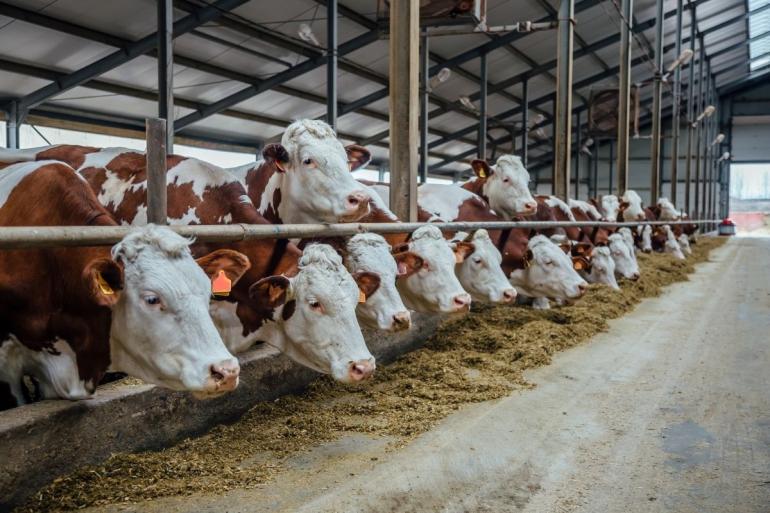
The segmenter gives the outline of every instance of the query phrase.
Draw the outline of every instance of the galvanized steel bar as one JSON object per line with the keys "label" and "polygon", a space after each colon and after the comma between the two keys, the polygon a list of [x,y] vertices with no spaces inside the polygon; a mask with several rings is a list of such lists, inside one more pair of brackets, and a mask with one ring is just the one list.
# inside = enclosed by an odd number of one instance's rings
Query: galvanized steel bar
{"label": "galvanized steel bar", "polygon": [[[258,225],[237,224],[223,225],[202,225],[168,226],[171,230],[185,237],[195,238],[198,243],[224,243],[276,238],[284,239],[305,238],[318,238],[348,236],[367,232],[384,234],[395,233],[409,233],[423,226],[430,225],[444,231],[470,231],[478,229],[497,230],[518,228],[529,229],[545,229],[561,227],[603,227],[610,228],[652,225],[707,224],[712,220],[682,221],[648,221],[619,223],[596,221],[556,222],[547,221],[497,222],[404,223],[369,223]],[[84,246],[101,246],[115,244],[137,228],[128,226],[59,226],[15,227],[0,227],[0,250]]]}
{"label": "galvanized steel bar", "polygon": [[[670,182],[671,182],[670,195],[670,200],[675,205],[677,204],[679,151],[681,122],[680,118],[681,100],[681,69],[682,65],[678,65],[674,71],[672,124],[671,130],[672,140]],[[683,4],[683,0],[677,0],[677,9],[675,43],[675,54],[679,57],[682,51]]]}
{"label": "galvanized steel bar", "polygon": [[418,157],[419,69],[419,3],[408,0],[390,0],[389,74],[390,150],[390,208],[402,220],[417,221],[417,179]]}
{"label": "galvanized steel bar", "polygon": [[[629,127],[630,121],[631,70],[633,18],[633,0],[622,0],[621,11],[620,32],[621,36],[620,43],[620,55],[618,116],[618,132],[617,141],[618,145],[617,160],[618,190],[620,195],[628,188]],[[610,187],[610,195],[613,189]]]}
{"label": "galvanized steel bar", "polygon": [[6,148],[11,149],[19,149],[20,121],[20,107],[18,101],[13,100],[9,102],[6,112]]}
{"label": "galvanized steel bar", "polygon": [[167,152],[166,145],[166,119],[148,118],[146,122],[146,139],[147,195],[147,218],[149,223],[159,224],[163,225],[167,224],[167,192],[166,163]]}
{"label": "galvanized steel bar", "polygon": [[[692,124],[696,115],[694,101],[694,93],[695,89],[694,74],[695,69],[694,62],[690,62],[688,69],[688,90],[687,113],[687,156],[685,164],[685,205],[684,210],[688,215],[692,215],[691,204],[691,190],[694,136],[695,136]],[[697,10],[694,6],[691,10],[690,29],[690,47],[694,55],[696,38],[695,37],[697,21]]]}
{"label": "galvanized steel bar", "polygon": [[659,196],[659,190],[661,171],[660,163],[662,122],[661,118],[662,102],[663,47],[664,39],[663,0],[656,0],[656,32],[654,52],[655,72],[653,82],[652,134],[650,156],[651,171],[650,182],[650,204],[656,204]]}
{"label": "galvanized steel bar", "polygon": [[555,146],[553,187],[555,195],[564,200],[569,198],[569,190],[571,150],[573,60],[574,16],[574,6],[575,0],[560,0],[558,38],[556,110],[554,114],[554,132]]}
{"label": "galvanized steel bar", "polygon": [[[698,217],[700,213],[700,189],[699,191],[703,148],[703,119],[695,126],[695,137],[696,141],[695,160],[694,193],[694,200],[693,211],[690,215],[694,218]],[[705,50],[703,38],[699,38],[700,51],[698,97],[693,114],[694,119],[702,112],[706,105],[703,88],[705,78],[704,74],[705,62]]]}
{"label": "galvanized steel bar", "polygon": [[173,153],[174,115],[174,102],[173,81],[174,73],[173,32],[174,11],[173,0],[157,0],[157,41],[158,51],[157,62],[158,84],[158,116],[166,121],[166,148],[169,153]]}
{"label": "galvanized steel bar", "polygon": [[481,55],[480,64],[480,105],[478,139],[478,158],[484,160],[487,158],[487,123],[488,119],[487,112],[487,97],[488,77],[487,54],[485,53]]}
{"label": "galvanized steel bar", "polygon": [[575,170],[574,195],[574,199],[579,199],[580,166],[581,156],[582,137],[581,132],[581,112],[577,112],[576,117],[576,131],[577,129],[576,138],[576,143],[577,149],[576,153]]}
{"label": "galvanized steel bar", "polygon": [[427,180],[428,164],[429,146],[428,140],[429,120],[428,113],[430,89],[430,79],[429,72],[430,68],[429,47],[430,42],[427,30],[421,39],[421,88],[422,92],[420,106],[420,148],[419,175],[420,183],[425,183]]}
{"label": "galvanized steel bar", "polygon": [[[614,146],[614,142],[611,138],[608,142],[609,143],[608,174],[608,194],[613,194],[613,174],[614,176],[613,167],[614,157],[613,152]],[[622,195],[624,191],[619,188],[618,191],[618,196]]]}
{"label": "galvanized steel bar", "polygon": [[521,148],[521,159],[525,169],[528,165],[528,148],[529,126],[529,93],[528,80],[525,79],[522,83],[522,101],[521,105],[522,113]]}
{"label": "galvanized steel bar", "polygon": [[327,0],[327,108],[326,122],[335,130],[337,129],[338,92],[337,87],[338,63],[338,4],[337,0]]}

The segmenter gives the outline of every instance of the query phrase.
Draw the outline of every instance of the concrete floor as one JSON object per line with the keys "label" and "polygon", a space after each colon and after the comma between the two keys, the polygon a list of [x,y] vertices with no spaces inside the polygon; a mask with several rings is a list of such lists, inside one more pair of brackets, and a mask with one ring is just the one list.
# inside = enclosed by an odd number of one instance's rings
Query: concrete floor
{"label": "concrete floor", "polygon": [[634,312],[612,323],[611,330],[588,343],[560,354],[552,365],[527,373],[537,388],[463,410],[403,449],[386,451],[387,441],[351,436],[297,458],[275,482],[257,490],[237,490],[218,496],[172,498],[110,510],[166,513],[197,512],[522,512],[770,512],[770,238],[736,238],[711,256],[715,262],[702,265],[689,283],[674,284],[662,297],[643,302]]}

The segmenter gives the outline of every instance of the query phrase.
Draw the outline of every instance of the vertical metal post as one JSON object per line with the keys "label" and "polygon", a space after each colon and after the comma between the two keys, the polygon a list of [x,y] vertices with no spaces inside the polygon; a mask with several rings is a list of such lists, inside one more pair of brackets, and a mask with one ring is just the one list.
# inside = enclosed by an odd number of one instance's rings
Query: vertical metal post
{"label": "vertical metal post", "polygon": [[478,137],[478,158],[484,160],[487,158],[487,96],[488,78],[487,53],[482,53],[480,61],[480,113]]}
{"label": "vertical metal post", "polygon": [[20,132],[21,118],[20,113],[21,109],[17,100],[13,100],[8,104],[8,108],[6,112],[6,147],[9,149],[18,149],[20,144]]}
{"label": "vertical metal post", "polygon": [[[720,195],[720,206],[721,204],[720,217],[723,219],[729,216],[730,208],[731,163],[732,157],[722,163],[723,169],[723,183],[722,192]],[[732,155],[733,150],[732,145],[733,103],[733,98],[727,99],[728,105],[726,116],[726,150]]]}
{"label": "vertical metal post", "polygon": [[581,154],[582,139],[581,138],[581,113],[579,110],[576,115],[576,119],[577,123],[576,128],[577,131],[576,136],[576,143],[577,149],[576,153],[575,170],[574,199],[579,199],[580,168]]}
{"label": "vertical metal post", "polygon": [[147,148],[146,155],[147,179],[147,216],[148,222],[163,225],[167,224],[167,180],[166,176],[167,138],[167,123],[165,119],[157,118],[146,118],[146,144]]}
{"label": "vertical metal post", "polygon": [[591,159],[593,168],[593,192],[591,193],[591,197],[598,197],[598,166],[599,160],[600,142],[597,138],[595,141]]}
{"label": "vertical metal post", "polygon": [[174,122],[173,67],[174,63],[173,48],[173,8],[173,0],[157,0],[157,21],[158,53],[157,59],[158,75],[158,113],[159,117],[166,120],[165,147],[169,152],[173,152]]}
{"label": "vertical metal post", "polygon": [[[692,160],[693,156],[694,130],[692,124],[696,115],[694,103],[695,82],[694,81],[695,62],[693,58],[689,63],[688,74],[688,90],[687,113],[687,153],[685,173],[685,204],[684,211],[692,217],[691,202]],[[695,39],[697,19],[696,8],[695,6],[691,9],[690,30],[690,48],[694,53],[695,47]]]}
{"label": "vertical metal post", "polygon": [[426,32],[421,41],[421,84],[422,90],[420,106],[420,160],[419,177],[420,183],[425,183],[427,179],[428,161],[428,153],[429,149],[428,137],[429,117],[428,113],[429,105],[430,83],[429,71],[430,67],[429,50],[429,37]]}
{"label": "vertical metal post", "polygon": [[[702,211],[702,217],[709,218],[710,200],[709,184],[711,169],[711,162],[713,153],[713,149],[711,145],[715,136],[714,125],[714,117],[712,116],[706,120],[705,140],[704,162],[701,194],[703,204]],[[711,105],[713,97],[710,76],[708,77],[708,88],[707,103]]]}
{"label": "vertical metal post", "polygon": [[528,80],[525,78],[522,82],[522,130],[521,135],[522,139],[521,144],[521,159],[524,166],[526,168],[528,164],[528,148],[529,126],[529,95]]}
{"label": "vertical metal post", "polygon": [[[673,96],[672,124],[671,131],[672,141],[670,182],[671,180],[670,201],[677,206],[679,150],[681,121],[680,119],[681,97],[681,65],[676,67],[674,73]],[[676,34],[675,47],[675,52],[677,57],[681,54],[682,48],[683,4],[683,0],[677,0]]]}
{"label": "vertical metal post", "polygon": [[558,38],[556,106],[554,123],[555,159],[553,182],[554,194],[565,201],[569,195],[569,187],[571,152],[572,104],[573,52],[574,22],[574,6],[575,0],[560,0]]}
{"label": "vertical metal post", "polygon": [[[614,158],[613,154],[614,144],[613,146],[614,141],[610,139],[609,142],[609,152],[608,165],[609,169],[608,176],[609,183],[608,184],[608,194],[613,194],[613,173],[614,175],[613,166]],[[618,196],[622,195],[625,189],[621,190],[619,186],[618,192]]]}
{"label": "vertical metal post", "polygon": [[326,119],[328,124],[336,131],[337,127],[338,107],[337,77],[338,65],[338,4],[337,0],[327,0],[327,107],[327,114]]}
{"label": "vertical metal post", "polygon": [[[697,124],[695,131],[696,144],[695,157],[694,195],[694,202],[692,216],[695,219],[699,219],[700,212],[699,208],[700,204],[700,197],[699,192],[703,142],[703,120]],[[700,51],[698,94],[698,99],[695,105],[694,117],[697,117],[703,110],[705,106],[703,86],[704,78],[704,73],[705,49],[703,43],[703,38],[699,38]]]}
{"label": "vertical metal post", "polygon": [[662,87],[664,31],[663,6],[663,0],[656,0],[656,35],[654,52],[655,64],[655,70],[653,88],[653,98],[651,152],[650,162],[651,166],[650,189],[650,204],[656,205],[659,195],[659,189],[661,170],[660,165],[661,143],[661,131]]}
{"label": "vertical metal post", "polygon": [[[631,75],[633,4],[633,0],[622,0],[621,10],[620,33],[621,37],[620,44],[619,96],[618,111],[618,134],[617,139],[618,147],[617,162],[618,186],[619,196],[628,188],[629,127],[630,115]],[[609,193],[612,194],[612,188]]]}
{"label": "vertical metal post", "polygon": [[403,221],[417,222],[417,175],[418,161],[419,63],[419,3],[408,0],[390,0],[389,67],[390,159],[391,180],[390,193],[390,208]]}

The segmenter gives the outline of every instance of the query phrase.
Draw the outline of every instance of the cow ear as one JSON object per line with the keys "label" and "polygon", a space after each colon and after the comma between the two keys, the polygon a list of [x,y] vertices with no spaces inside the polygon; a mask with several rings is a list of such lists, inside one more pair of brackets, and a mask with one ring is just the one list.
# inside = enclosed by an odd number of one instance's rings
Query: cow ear
{"label": "cow ear", "polygon": [[371,159],[371,153],[365,148],[361,146],[353,144],[346,147],[345,149],[347,153],[350,171],[353,171],[367,165]]}
{"label": "cow ear", "polygon": [[471,166],[475,174],[479,178],[489,178],[493,174],[493,170],[485,160],[475,159],[471,162]]}
{"label": "cow ear", "polygon": [[394,255],[398,253],[401,253],[409,250],[409,244],[408,242],[404,242],[398,244],[391,249],[391,253]]}
{"label": "cow ear", "polygon": [[572,257],[573,267],[576,271],[588,271],[590,268],[590,262],[585,257],[581,256]]}
{"label": "cow ear", "polygon": [[418,255],[410,251],[402,251],[404,252],[397,253],[393,255],[394,259],[396,260],[398,273],[396,277],[400,278],[409,277],[420,269],[421,269],[424,263],[423,259]]}
{"label": "cow ear", "polygon": [[622,201],[619,205],[619,209],[620,211],[624,211],[626,209],[630,206],[630,203],[626,201]]}
{"label": "cow ear", "polygon": [[288,152],[280,143],[272,143],[267,145],[266,145],[262,152],[262,156],[266,161],[275,163],[276,166],[279,172],[285,172],[290,159]]}
{"label": "cow ear", "polygon": [[534,255],[531,249],[528,249],[525,256],[525,267],[528,267],[531,262],[534,258]]}
{"label": "cow ear", "polygon": [[453,244],[453,249],[455,256],[455,260],[457,264],[461,263],[469,256],[475,251],[475,247],[474,243],[461,241]]}
{"label": "cow ear", "polygon": [[362,271],[358,271],[352,275],[358,286],[360,294],[359,302],[365,302],[370,296],[376,292],[380,285],[380,275],[374,272]]}
{"label": "cow ear", "polygon": [[230,292],[230,287],[236,283],[251,266],[249,259],[243,254],[234,250],[220,249],[201,257],[195,260],[198,264],[212,281],[212,291],[215,294],[226,295]]}
{"label": "cow ear", "polygon": [[253,300],[261,307],[266,308],[277,308],[288,301],[291,291],[291,282],[286,276],[269,276],[258,281],[249,288],[249,297]]}
{"label": "cow ear", "polygon": [[596,198],[591,198],[588,200],[589,204],[590,204],[598,209],[599,208],[599,204]]}
{"label": "cow ear", "polygon": [[100,305],[110,307],[116,304],[119,298],[119,293],[124,289],[124,274],[122,266],[109,258],[99,258],[88,263],[83,273],[83,278],[95,302]]}

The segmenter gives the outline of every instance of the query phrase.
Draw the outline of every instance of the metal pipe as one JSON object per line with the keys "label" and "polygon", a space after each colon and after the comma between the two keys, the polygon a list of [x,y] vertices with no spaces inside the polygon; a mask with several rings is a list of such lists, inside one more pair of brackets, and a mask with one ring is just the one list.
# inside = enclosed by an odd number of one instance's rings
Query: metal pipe
{"label": "metal pipe", "polygon": [[[695,116],[694,101],[694,92],[695,88],[694,81],[694,73],[695,67],[692,61],[688,68],[688,90],[687,113],[687,154],[685,170],[685,187],[684,191],[685,197],[685,204],[684,211],[690,215],[692,214],[691,205],[691,186],[692,174],[693,142],[694,136],[692,123]],[[690,48],[694,53],[695,47],[695,37],[697,21],[697,17],[696,6],[691,9],[690,32]]]}
{"label": "metal pipe", "polygon": [[598,197],[598,165],[599,159],[600,141],[596,140],[593,153],[591,158],[592,162],[593,170],[593,188],[592,197]]}
{"label": "metal pipe", "polygon": [[558,37],[557,46],[558,50],[557,63],[556,109],[554,115],[555,160],[553,182],[554,195],[566,201],[569,196],[570,163],[571,159],[572,96],[573,68],[574,9],[575,0],[560,0]]}
{"label": "metal pipe", "polygon": [[[703,174],[701,186],[702,210],[703,215],[707,215],[710,207],[709,185],[711,169],[711,164],[713,153],[711,143],[714,136],[714,116],[704,120],[705,125],[704,136],[705,145],[704,150]],[[713,104],[713,99],[712,84],[709,74],[708,83],[707,104]]]}
{"label": "metal pipe", "polygon": [[327,0],[327,97],[327,111],[326,122],[336,131],[337,127],[338,107],[338,92],[337,87],[338,65],[338,4],[337,0]]}
{"label": "metal pipe", "polygon": [[[610,139],[609,142],[609,154],[608,165],[609,169],[608,176],[609,181],[608,186],[608,194],[613,194],[613,163],[614,159],[613,152],[613,143],[614,141]],[[618,196],[622,195],[623,191],[619,189]]]}
{"label": "metal pipe", "polygon": [[430,92],[430,80],[429,71],[430,67],[429,48],[429,36],[426,31],[421,39],[421,86],[422,90],[420,106],[420,160],[419,177],[420,183],[425,183],[427,180],[429,147],[428,139],[429,119],[428,113]]}
{"label": "metal pipe", "polygon": [[168,152],[173,152],[174,120],[174,99],[173,86],[174,68],[173,41],[173,29],[174,13],[173,0],[157,0],[157,41],[158,53],[157,62],[158,84],[158,116],[166,121],[165,145]]}
{"label": "metal pipe", "polygon": [[167,195],[166,160],[167,154],[166,145],[167,139],[166,120],[157,118],[146,118],[146,156],[147,178],[147,218],[149,223],[159,224],[163,225],[167,224]]}
{"label": "metal pipe", "polygon": [[487,99],[488,77],[487,54],[485,53],[481,55],[480,64],[480,106],[478,140],[478,158],[484,160],[487,158]]}
{"label": "metal pipe", "polygon": [[19,138],[20,130],[19,113],[20,107],[17,101],[13,100],[9,102],[6,114],[6,147],[10,149],[19,149]]}
{"label": "metal pipe", "polygon": [[661,170],[660,166],[662,121],[661,123],[662,91],[663,59],[664,30],[663,9],[663,0],[656,0],[656,34],[654,51],[655,69],[653,88],[652,131],[650,161],[651,166],[650,189],[650,204],[656,204],[659,196],[659,189]]}
{"label": "metal pipe", "polygon": [[521,105],[522,109],[522,127],[521,134],[522,142],[521,159],[525,169],[528,165],[528,148],[529,126],[529,95],[528,80],[525,79],[522,83],[522,101]]}
{"label": "metal pipe", "polygon": [[[703,122],[698,122],[696,126],[695,133],[696,148],[695,155],[694,199],[694,207],[690,217],[697,218],[700,212],[699,204],[700,196],[699,192],[703,141]],[[693,116],[697,115],[706,105],[703,94],[704,71],[705,51],[703,37],[699,38],[700,54],[699,71],[698,94]]]}
{"label": "metal pipe", "polygon": [[419,66],[419,3],[408,0],[390,0],[389,75],[390,149],[390,206],[395,215],[406,221],[417,221],[417,176],[418,160]]}
{"label": "metal pipe", "polygon": [[[633,0],[622,0],[621,11],[620,32],[621,36],[620,47],[619,91],[618,114],[618,134],[617,138],[618,146],[617,162],[618,184],[619,195],[628,188],[629,125],[630,113],[632,40],[631,33],[633,29]],[[612,188],[610,188],[610,194],[612,194]]]}
{"label": "metal pipe", "polygon": [[576,154],[575,169],[574,198],[579,199],[580,166],[581,156],[582,141],[581,130],[581,112],[579,111],[576,115],[577,126],[576,141],[577,150]]}
{"label": "metal pipe", "polygon": [[[301,238],[318,238],[354,235],[360,233],[409,233],[423,226],[434,226],[443,231],[470,231],[478,229],[497,230],[518,228],[531,229],[547,229],[559,227],[601,227],[614,228],[626,226],[650,225],[707,224],[711,220],[682,221],[651,221],[621,222],[584,221],[568,222],[536,221],[512,222],[505,221],[493,222],[409,223],[366,223],[258,225],[237,224],[221,225],[174,225],[167,228],[185,237],[194,237],[197,243],[224,243],[276,238],[286,239]],[[138,228],[127,226],[57,226],[15,227],[0,227],[0,250],[60,247],[113,245]]]}
{"label": "metal pipe", "polygon": [[[670,197],[670,201],[677,206],[678,186],[678,172],[681,123],[680,117],[681,101],[681,64],[674,69],[673,101],[672,124],[671,132],[672,134],[671,163],[670,182],[671,180]],[[681,55],[682,49],[683,7],[683,0],[677,0],[676,36],[675,47],[675,52],[677,56]]]}

